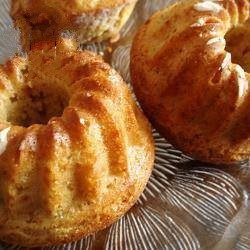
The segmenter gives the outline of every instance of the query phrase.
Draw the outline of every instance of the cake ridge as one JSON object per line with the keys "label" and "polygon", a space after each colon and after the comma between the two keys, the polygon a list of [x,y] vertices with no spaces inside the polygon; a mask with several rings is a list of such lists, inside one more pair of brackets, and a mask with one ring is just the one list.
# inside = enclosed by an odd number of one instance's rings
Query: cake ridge
{"label": "cake ridge", "polygon": [[58,244],[75,240],[102,229],[108,226],[121,216],[135,203],[145,186],[152,170],[154,155],[153,142],[150,125],[134,102],[131,92],[118,74],[96,54],[86,51],[79,51],[73,40],[69,39],[60,39],[55,46],[53,42],[45,41],[35,45],[25,58],[16,57],[7,62],[6,66],[0,66],[0,85],[5,86],[6,81],[11,82],[12,88],[0,88],[0,100],[7,100],[0,103],[0,130],[7,139],[6,148],[0,156],[0,239],[9,242],[31,247]]}

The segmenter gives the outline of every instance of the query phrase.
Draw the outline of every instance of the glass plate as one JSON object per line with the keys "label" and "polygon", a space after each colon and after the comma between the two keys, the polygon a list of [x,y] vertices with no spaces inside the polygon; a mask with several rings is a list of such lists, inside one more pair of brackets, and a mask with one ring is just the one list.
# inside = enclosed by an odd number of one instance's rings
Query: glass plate
{"label": "glass plate", "polygon": [[[157,249],[227,249],[250,249],[250,203],[249,199],[250,183],[250,160],[235,165],[227,166],[214,166],[195,161],[174,148],[154,130],[153,133],[155,141],[156,151],[155,167],[145,190],[134,207],[117,222],[105,230],[74,243],[45,249],[63,249],[67,250],[88,249],[136,250]],[[112,45],[113,49],[107,60],[123,76],[126,81],[130,82],[129,69],[129,60],[131,41],[136,30],[152,13],[174,2],[166,0],[140,0],[133,14],[121,33],[121,38],[119,42]],[[19,32],[13,28],[13,24],[9,14],[10,0],[0,0],[0,63],[4,63],[8,57],[21,52],[19,40]],[[92,44],[84,47],[93,51],[102,52],[108,44]],[[20,247],[0,243],[0,249],[23,249]]]}

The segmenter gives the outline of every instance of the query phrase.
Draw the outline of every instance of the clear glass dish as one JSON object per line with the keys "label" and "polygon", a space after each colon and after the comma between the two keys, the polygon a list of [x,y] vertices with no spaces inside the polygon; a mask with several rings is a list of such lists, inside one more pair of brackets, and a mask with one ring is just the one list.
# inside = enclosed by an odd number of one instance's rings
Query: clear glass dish
{"label": "clear glass dish", "polygon": [[[250,183],[250,160],[232,166],[214,166],[195,161],[174,148],[154,130],[154,135],[156,150],[155,168],[146,189],[134,207],[118,221],[109,228],[94,235],[73,243],[46,249],[89,249],[139,250],[156,249],[216,249],[220,250],[239,249],[250,249],[250,203],[249,199]],[[112,46],[112,51],[107,58],[109,62],[124,78],[128,82],[130,81],[129,70],[129,56],[132,37],[139,26],[154,12],[174,2],[166,0],[140,0],[133,14],[121,33],[121,39],[116,44],[92,44],[84,47],[97,52],[103,52],[107,46]],[[0,64],[4,63],[7,59],[16,53],[21,53],[21,48],[19,40],[19,32],[14,29],[12,21],[9,15],[10,0],[0,0]],[[20,247],[0,243],[0,249],[23,249]]]}

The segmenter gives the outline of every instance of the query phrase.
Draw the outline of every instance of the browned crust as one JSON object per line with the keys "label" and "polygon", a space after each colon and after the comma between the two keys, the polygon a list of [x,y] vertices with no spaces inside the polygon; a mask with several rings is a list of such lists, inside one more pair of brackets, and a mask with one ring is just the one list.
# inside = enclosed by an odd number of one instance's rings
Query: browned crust
{"label": "browned crust", "polygon": [[[55,246],[79,240],[85,237],[95,233],[108,227],[116,221],[128,211],[136,202],[143,191],[149,178],[151,171],[151,169],[148,169],[147,176],[145,174],[145,180],[141,180],[141,183],[138,183],[136,195],[132,196],[129,196],[123,192],[124,196],[121,198],[126,200],[126,203],[121,204],[118,211],[114,214],[108,216],[104,215],[98,223],[94,218],[86,223],[79,223],[80,216],[76,221],[71,224],[76,226],[70,233],[58,235],[48,233],[50,232],[48,227],[42,231],[38,233],[44,237],[48,232],[47,238],[43,238],[36,235],[36,230],[27,230],[26,237],[18,232],[13,232],[11,235],[1,236],[1,226],[0,231],[1,240],[7,243],[15,244],[26,247],[30,248],[39,247],[44,247]],[[115,197],[120,196],[121,192],[113,193],[111,194]],[[131,193],[128,188],[125,193]],[[67,225],[65,225],[63,229],[67,229]],[[54,231],[61,228],[53,228]],[[155,150],[152,146],[151,151]],[[131,191],[134,192],[134,187]]]}
{"label": "browned crust", "polygon": [[[231,63],[221,70],[221,66],[227,54],[223,47],[223,40],[212,45],[206,44],[213,39],[223,36],[233,25],[240,25],[249,19],[249,1],[225,1],[217,2],[222,6],[221,11],[197,11],[193,6],[200,1],[183,1],[157,13],[146,22],[138,32],[133,42],[131,54],[131,76],[134,89],[143,109],[156,128],[172,143],[178,148],[197,159],[217,164],[224,163],[229,163],[250,158],[250,121],[249,110],[250,106],[249,73],[245,72],[245,78],[243,83],[236,65]],[[248,84],[248,90],[242,86]],[[202,18],[205,23],[198,23]]]}
{"label": "browned crust", "polygon": [[[98,56],[93,53],[77,51],[75,45],[71,40],[63,39],[56,45],[52,42],[43,42],[35,45],[28,55],[27,59],[16,57],[8,62],[5,66],[0,66],[0,76],[1,94],[9,95],[8,84],[19,87],[26,82],[35,82],[41,78],[48,81],[52,84],[67,84],[70,97],[70,106],[66,107],[62,116],[53,118],[46,125],[36,124],[27,128],[12,125],[6,121],[0,121],[1,132],[6,126],[10,128],[6,149],[0,156],[0,239],[9,243],[17,244],[28,247],[55,245],[76,240],[109,226],[125,213],[136,201],[144,189],[152,170],[154,158],[154,148],[150,124],[136,105],[127,86],[116,72]],[[20,147],[21,143],[27,139],[31,133],[37,137],[37,146],[35,151]],[[69,138],[68,143],[63,144],[55,139],[55,135]],[[20,75],[20,69],[28,69],[28,75],[23,79]],[[82,183],[78,178],[75,174],[82,174]],[[75,172],[79,164],[82,168],[80,172]],[[42,64],[47,65],[41,69]],[[81,123],[81,119],[87,122]]]}
{"label": "browned crust", "polygon": [[135,3],[137,0],[106,0],[92,1],[70,0],[66,0],[62,1],[58,0],[52,0],[46,3],[45,2],[44,0],[30,0],[26,1],[22,0],[12,0],[12,9],[16,9],[17,7],[28,13],[29,12],[38,11],[42,9],[47,7],[55,9],[60,12],[64,12],[67,15],[77,15],[77,14],[81,15],[82,13],[91,12],[95,12],[99,11],[103,9],[107,9],[114,8],[120,5],[127,4]]}
{"label": "browned crust", "polygon": [[137,0],[117,1],[99,1],[90,7],[88,3],[92,3],[92,1],[85,1],[80,4],[75,1],[70,1],[66,4],[67,1],[37,1],[33,0],[27,1],[12,1],[11,14],[15,22],[16,27],[21,30],[21,39],[24,50],[29,50],[31,44],[52,38],[55,39],[59,36],[61,32],[69,30],[81,43],[98,42],[106,40],[117,36],[120,30],[126,22],[133,10]]}

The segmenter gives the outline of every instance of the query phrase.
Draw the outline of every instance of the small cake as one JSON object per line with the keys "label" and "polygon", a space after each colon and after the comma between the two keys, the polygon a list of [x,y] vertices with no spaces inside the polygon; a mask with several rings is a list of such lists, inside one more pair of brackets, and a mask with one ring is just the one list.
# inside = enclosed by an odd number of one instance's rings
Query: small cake
{"label": "small cake", "polygon": [[62,32],[68,31],[73,32],[80,42],[83,43],[107,40],[107,39],[117,37],[120,30],[127,20],[133,10],[137,0],[93,0],[89,1],[73,0],[52,0],[48,1],[44,0],[12,0],[12,6],[11,13],[16,25],[21,31],[22,44],[25,50],[29,49],[30,45],[38,41],[47,40],[52,37],[57,37]]}
{"label": "small cake", "polygon": [[25,59],[17,56],[7,62],[4,66],[0,66],[0,240],[28,247],[55,245],[76,240],[109,226],[133,206],[145,187],[151,173],[154,159],[154,148],[150,125],[140,110],[136,105],[128,88],[116,71],[107,64],[98,56],[90,52],[77,51],[73,41],[64,39],[57,43],[56,48],[54,43],[42,42],[34,46]]}
{"label": "small cake", "polygon": [[143,109],[157,129],[175,146],[196,159],[217,164],[224,163],[231,163],[250,158],[250,49],[249,45],[250,37],[250,11],[248,0],[231,0],[211,1],[183,0],[155,14],[142,26],[134,40],[131,55],[131,76],[135,92]]}

